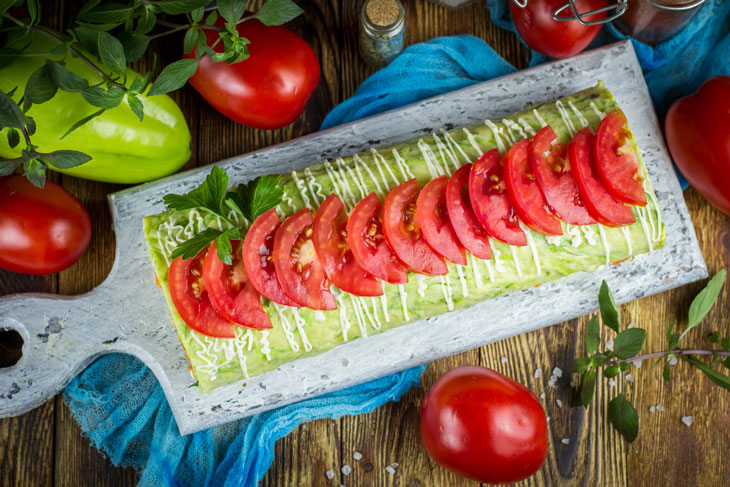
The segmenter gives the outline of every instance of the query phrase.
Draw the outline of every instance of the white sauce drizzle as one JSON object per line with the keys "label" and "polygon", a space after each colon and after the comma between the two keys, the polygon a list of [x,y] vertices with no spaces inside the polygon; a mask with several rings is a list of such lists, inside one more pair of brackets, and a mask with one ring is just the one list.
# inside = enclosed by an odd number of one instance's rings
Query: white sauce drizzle
{"label": "white sauce drizzle", "polygon": [[[501,251],[496,248],[494,244],[493,240],[490,236],[489,240],[493,258],[495,271],[499,273],[502,273],[506,271],[504,264],[504,262],[501,258]],[[491,276],[491,268],[490,270],[490,280],[494,281]]]}
{"label": "white sauce drizzle", "polygon": [[653,192],[648,191],[644,190],[649,198],[648,199],[654,207],[657,213],[657,222],[655,226],[653,223],[652,213],[647,205],[645,208],[647,217],[648,217],[651,226],[652,232],[652,239],[656,242],[661,240],[662,234],[662,215],[659,209],[659,204],[658,200]]}
{"label": "white sauce drizzle", "polygon": [[608,266],[610,263],[610,249],[606,234],[603,225],[598,224],[598,227],[605,253],[605,264]]}
{"label": "white sauce drizzle", "polygon": [[294,212],[298,211],[298,208],[293,204],[293,200],[292,199],[287,193],[285,189],[284,190],[282,196],[282,200],[286,202],[287,204],[293,211]]}
{"label": "white sauce drizzle", "polygon": [[534,129],[527,121],[520,117],[519,119],[518,117],[518,121],[522,126],[527,133],[532,136],[536,135],[536,131]]}
{"label": "white sauce drizzle", "polygon": [[581,231],[580,226],[570,225],[572,224],[566,224],[566,234],[570,236],[571,245],[574,249],[580,246],[583,240],[583,237]]}
{"label": "white sauce drizzle", "polygon": [[271,362],[271,352],[269,340],[268,341],[269,331],[267,330],[262,330],[260,339],[261,345],[261,351],[264,355],[267,361]]}
{"label": "white sauce drizzle", "polygon": [[348,332],[352,325],[347,316],[346,305],[344,301],[344,293],[338,290],[333,289],[332,291],[338,303],[338,307],[340,315],[340,324],[344,342],[348,342]]}
{"label": "white sauce drizzle", "polygon": [[474,276],[475,282],[476,287],[479,289],[483,287],[483,282],[481,277],[481,273],[478,268],[478,260],[473,254],[469,253],[468,258],[470,262],[470,266],[472,270]]}
{"label": "white sauce drizzle", "polygon": [[590,106],[599,119],[603,119],[605,117],[605,113],[599,109],[596,105],[594,101],[590,101]]}
{"label": "white sauce drizzle", "polygon": [[460,166],[457,155],[452,148],[447,146],[438,136],[435,132],[432,136],[436,144],[438,149],[446,171],[450,177],[451,173],[447,162],[446,155],[448,155],[455,170],[458,170]]}
{"label": "white sauce drizzle", "polygon": [[536,271],[537,275],[541,275],[541,265],[536,245],[534,239],[532,235],[532,231],[521,223],[520,222],[520,226],[523,230],[526,236],[528,244],[530,248],[534,263],[535,263]]}
{"label": "white sauce drizzle", "polygon": [[506,151],[506,148],[500,136],[502,132],[501,128],[496,126],[493,122],[489,120],[485,120],[485,124],[489,127],[492,132],[496,142],[499,153],[503,155]]}
{"label": "white sauce drizzle", "polygon": [[[591,226],[584,225],[584,226],[579,227],[582,231],[584,235],[586,240],[590,244],[588,245],[594,246],[598,245],[598,241],[596,239],[597,235]],[[600,231],[600,225],[598,225],[599,229]]]}
{"label": "white sauce drizzle", "polygon": [[364,199],[368,195],[367,190],[364,181],[358,179],[350,166],[346,164],[342,158],[337,158],[336,162],[340,170],[344,170],[345,174],[342,174],[342,179],[346,182],[346,175],[349,174],[355,184],[357,188],[360,193],[360,200]]}
{"label": "white sauce drizzle", "polygon": [[583,127],[587,127],[589,124],[587,120],[577,108],[574,104],[573,101],[569,101],[568,104],[576,116]]}
{"label": "white sauce drizzle", "polygon": [[404,180],[405,181],[416,178],[414,176],[405,160],[399,154],[396,149],[392,149],[392,152],[395,158]]}
{"label": "white sauce drizzle", "polygon": [[468,287],[466,282],[464,273],[462,267],[462,266],[457,264],[456,267],[458,276],[460,281],[462,292],[462,296],[467,297],[468,297]]}
{"label": "white sauce drizzle", "polygon": [[509,247],[510,247],[513,258],[514,264],[519,278],[523,277],[523,275],[519,261],[517,255],[515,246],[510,245]]}
{"label": "white sauce drizzle", "polygon": [[523,128],[513,121],[509,119],[502,119],[502,122],[512,134],[514,137],[514,131],[520,136],[520,140],[526,138],[527,138],[527,134]]}
{"label": "white sauce drizzle", "polygon": [[407,303],[407,293],[404,287],[401,283],[398,287],[401,300],[401,303],[404,315],[404,319],[409,322],[409,317]]}
{"label": "white sauce drizzle", "polygon": [[372,303],[373,316],[375,320],[376,321],[372,324],[374,328],[379,330],[380,329],[382,324],[379,318],[377,310],[377,301],[375,297],[371,297],[370,299],[371,305]]}
{"label": "white sauce drizzle", "polygon": [[322,192],[322,187],[316,180],[312,172],[310,167],[304,169],[304,173],[307,179],[307,184],[314,200],[317,205],[319,205],[327,198]]}
{"label": "white sauce drizzle", "polygon": [[479,155],[483,154],[483,152],[481,148],[478,144],[473,135],[467,128],[463,128],[464,133],[466,134],[469,141],[471,145],[472,145]]}
{"label": "white sauce drizzle", "polygon": [[289,344],[291,349],[295,352],[299,352],[299,345],[296,340],[291,330],[291,324],[288,318],[284,314],[285,307],[277,303],[272,302],[272,306],[273,306],[279,318],[287,340]]}
{"label": "white sauce drizzle", "polygon": [[624,226],[620,228],[623,235],[627,245],[628,255],[631,256],[633,252],[632,249],[632,244],[630,234],[627,227],[625,226]]}
{"label": "white sauce drizzle", "polygon": [[[388,164],[383,156],[379,154],[375,148],[370,148],[374,160],[383,180],[386,189],[390,189],[390,188],[398,185],[399,181]],[[389,184],[386,179],[381,166],[385,166],[385,167],[388,172],[394,183],[393,186]]]}
{"label": "white sauce drizzle", "polygon": [[444,170],[439,163],[437,158],[433,152],[430,147],[423,139],[419,139],[417,144],[422,153],[424,160],[426,163],[431,179],[434,179],[445,173]]}
{"label": "white sauce drizzle", "polygon": [[548,244],[555,246],[560,246],[561,244],[561,240],[562,236],[558,235],[559,236],[546,236],[545,238]]}
{"label": "white sauce drizzle", "polygon": [[443,129],[441,129],[442,134],[444,138],[452,149],[455,147],[460,153],[464,159],[465,163],[471,162],[471,160],[465,152],[452,136],[451,134]]}
{"label": "white sauce drizzle", "polygon": [[381,307],[383,311],[385,321],[390,323],[390,317],[389,317],[387,297],[386,291],[385,282],[381,282],[383,289],[383,293],[380,297]]}
{"label": "white sauce drizzle", "polygon": [[571,120],[569,115],[562,101],[558,100],[555,104],[566,127],[571,137],[572,138],[577,132],[577,131]]}
{"label": "white sauce drizzle", "polygon": [[542,127],[546,127],[548,125],[546,121],[542,118],[538,111],[534,108],[532,111],[534,115]]}
{"label": "white sauce drizzle", "polygon": [[426,279],[424,275],[418,274],[416,275],[417,291],[417,292],[420,297],[425,297],[428,286],[426,283]]}
{"label": "white sauce drizzle", "polygon": [[644,212],[646,212],[646,208],[642,207],[637,207],[636,211],[643,229],[647,242],[649,246],[650,253],[653,249],[653,241],[652,236],[648,227],[646,219]]}
{"label": "white sauce drizzle", "polygon": [[368,335],[367,332],[367,326],[362,315],[362,311],[360,307],[360,304],[356,297],[352,295],[349,295],[356,317],[359,327],[361,331],[361,336],[366,339]]}
{"label": "white sauce drizzle", "polygon": [[377,194],[384,197],[385,194],[374,174],[366,163],[356,154],[353,157],[355,168],[358,176],[364,187],[368,187],[365,183],[362,175],[360,171],[360,167],[362,166],[371,178],[375,185]]}
{"label": "white sauce drizzle", "polygon": [[302,198],[305,207],[313,211],[313,207],[311,206],[309,197],[306,194],[306,189],[305,184],[302,180],[298,178],[296,170],[291,171],[292,178],[293,178]]}
{"label": "white sauce drizzle", "polygon": [[444,298],[447,304],[447,309],[450,311],[454,309],[454,304],[452,296],[452,292],[450,283],[449,274],[444,275],[439,276],[439,277]]}

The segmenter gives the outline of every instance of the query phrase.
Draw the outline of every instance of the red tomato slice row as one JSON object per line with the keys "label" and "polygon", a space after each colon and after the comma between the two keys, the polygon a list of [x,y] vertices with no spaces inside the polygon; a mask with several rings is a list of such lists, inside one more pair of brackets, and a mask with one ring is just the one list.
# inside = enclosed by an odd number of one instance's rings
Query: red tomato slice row
{"label": "red tomato slice row", "polygon": [[417,203],[420,190],[417,179],[411,179],[393,189],[388,195],[383,206],[383,227],[386,239],[396,256],[413,272],[429,275],[445,275],[448,270],[443,258],[432,249],[423,237],[416,217]]}
{"label": "red tomato slice row", "polygon": [[203,274],[205,286],[213,306],[221,316],[230,321],[241,326],[258,329],[273,328],[268,314],[263,310],[261,296],[251,284],[241,258],[241,241],[232,241],[232,265],[226,265],[218,256],[216,241],[210,247],[203,263]]}
{"label": "red tomato slice row", "polygon": [[576,134],[568,149],[569,160],[573,176],[581,196],[582,200],[592,217],[600,223],[609,226],[621,226],[634,223],[635,219],[631,208],[613,198],[608,192],[601,181],[592,152],[594,137],[590,129],[586,127]]}
{"label": "red tomato slice row", "polygon": [[425,240],[437,253],[455,263],[461,265],[467,265],[465,250],[459,240],[451,223],[446,206],[446,189],[448,181],[448,177],[444,175],[429,182],[423,189],[418,197],[416,205],[416,220]]}
{"label": "red tomato slice row", "polygon": [[372,192],[357,204],[351,213],[347,225],[347,241],[356,262],[366,271],[387,282],[394,284],[403,284],[408,281],[406,268],[398,259],[386,241],[383,232],[383,225],[381,215],[381,204],[376,194]]}
{"label": "red tomato slice row", "polygon": [[297,306],[298,304],[287,296],[282,288],[276,275],[273,259],[273,249],[275,236],[280,225],[280,221],[275,209],[271,209],[257,218],[248,230],[242,249],[242,260],[249,279],[254,288],[263,296],[276,303],[289,306]]}
{"label": "red tomato slice row", "polygon": [[503,167],[500,162],[500,156],[498,151],[495,149],[482,155],[473,165],[469,177],[469,196],[475,215],[488,234],[498,240],[511,245],[522,246],[528,245],[524,231],[520,228],[518,220],[506,189]]}
{"label": "red tomato slice row", "polygon": [[171,262],[168,274],[168,280],[171,299],[174,306],[187,326],[200,333],[208,336],[220,338],[234,338],[234,325],[219,314],[215,309],[212,304],[204,282],[203,273],[203,261],[206,255],[207,249],[203,249],[196,257],[184,260],[180,256]]}
{"label": "red tomato slice row", "polygon": [[312,239],[313,231],[312,227],[313,221],[310,209],[304,209],[285,219],[276,233],[273,250],[273,259],[276,275],[285,293],[298,304],[316,310],[332,310],[337,308],[334,296],[329,289],[330,284],[320,260],[316,253]]}
{"label": "red tomato slice row", "polygon": [[529,160],[536,179],[542,190],[548,205],[559,218],[569,224],[578,225],[587,225],[597,223],[589,214],[582,201],[577,187],[573,179],[567,155],[567,144],[558,144],[556,132],[548,125],[543,128],[533,137],[528,149]]}
{"label": "red tomato slice row", "polygon": [[546,199],[530,165],[528,158],[529,139],[522,139],[510,148],[505,156],[504,165],[505,180],[507,191],[516,211],[525,224],[535,231],[547,235],[562,235],[562,228],[560,222],[549,210]]}
{"label": "red tomato slice row", "polygon": [[446,187],[446,192],[445,196],[448,215],[455,233],[462,245],[470,252],[478,258],[487,260],[491,258],[491,249],[488,237],[475,214],[470,201],[468,187],[469,176],[473,164],[466,164],[460,168],[450,177]]}
{"label": "red tomato slice row", "polygon": [[606,115],[598,127],[594,143],[594,152],[598,173],[606,188],[613,198],[624,203],[643,206],[647,204],[638,158],[631,140],[626,118],[622,111],[619,110]]}
{"label": "red tomato slice row", "polygon": [[347,241],[347,215],[342,202],[337,195],[331,194],[322,204],[316,213],[313,225],[313,241],[315,249],[327,276],[335,286],[344,291],[359,296],[379,296],[384,293],[381,285],[374,275],[368,272],[357,263]]}

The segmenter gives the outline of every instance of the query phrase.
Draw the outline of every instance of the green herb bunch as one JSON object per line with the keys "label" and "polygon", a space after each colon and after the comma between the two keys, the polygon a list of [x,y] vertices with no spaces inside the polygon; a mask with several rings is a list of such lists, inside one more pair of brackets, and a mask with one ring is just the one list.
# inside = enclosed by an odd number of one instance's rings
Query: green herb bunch
{"label": "green herb bunch", "polygon": [[231,240],[244,240],[246,231],[243,226],[239,225],[228,216],[231,210],[243,217],[244,221],[251,223],[262,214],[275,207],[281,202],[284,190],[280,185],[281,176],[268,175],[260,177],[246,184],[240,185],[228,192],[229,178],[226,171],[214,165],[210,173],[200,186],[183,195],[175,194],[167,194],[163,200],[167,207],[172,210],[181,210],[198,209],[216,216],[228,224],[229,228],[225,230],[206,228],[187,241],[180,244],[171,254],[170,259],[181,257],[185,259],[193,258],[215,241],[219,258],[228,265],[232,265],[232,247]]}
{"label": "green herb bunch", "polygon": [[[721,270],[709,281],[707,285],[693,300],[689,309],[687,326],[681,333],[676,330],[677,322],[672,323],[666,330],[667,350],[639,355],[646,339],[646,330],[637,327],[622,329],[620,312],[606,282],[602,283],[598,296],[601,322],[616,333],[612,349],[601,348],[599,316],[593,316],[587,325],[585,337],[586,357],[576,358],[570,366],[570,372],[580,373],[580,382],[573,396],[572,405],[588,407],[593,398],[599,372],[607,379],[611,379],[630,369],[636,362],[656,359],[650,370],[661,365],[663,380],[671,381],[670,361],[680,359],[703,372],[711,381],[725,389],[730,390],[730,377],[716,368],[717,363],[726,369],[730,369],[730,337],[720,338],[716,331],[709,336],[709,343],[716,345],[715,349],[688,349],[678,348],[679,343],[690,331],[698,326],[715,303],[726,278],[726,270]],[[619,394],[608,403],[609,420],[628,442],[632,442],[638,435],[639,418],[636,410],[624,394]],[[711,356],[711,362],[702,361],[699,356]]]}
{"label": "green herb bunch", "polygon": [[[7,135],[10,147],[16,147],[22,140],[26,144],[21,157],[16,159],[0,159],[0,176],[12,173],[21,166],[28,179],[37,186],[43,187],[48,166],[66,169],[86,163],[92,158],[82,152],[66,150],[44,154],[37,152],[38,147],[32,144],[32,138],[37,125],[27,112],[31,107],[51,100],[59,90],[80,93],[86,102],[99,109],[90,115],[72,123],[62,138],[106,111],[124,104],[142,121],[144,117],[144,107],[138,97],[160,95],[179,89],[193,76],[202,58],[207,55],[215,62],[237,63],[249,57],[249,40],[237,34],[237,24],[256,18],[266,25],[282,25],[304,12],[291,0],[268,0],[254,15],[244,16],[247,0],[222,0],[217,2],[217,10],[205,11],[211,0],[131,0],[120,3],[97,0],[86,0],[64,33],[42,26],[39,0],[0,0],[0,34],[3,38],[0,54],[0,67],[22,59],[34,36],[39,35],[51,40],[56,44],[47,54],[63,57],[59,61],[48,60],[28,78],[23,96],[17,103],[11,99],[17,87],[6,93],[0,91],[0,129],[9,128]],[[153,40],[184,31],[184,53],[188,54],[195,50],[195,56],[171,63],[155,78],[156,56],[151,71],[128,80],[127,65],[141,59]],[[103,81],[94,82],[66,69],[67,56],[77,57],[92,68]],[[218,37],[212,45],[206,44],[206,31],[218,31]],[[213,49],[222,43],[223,50],[219,53]],[[224,20],[223,26],[217,25],[220,16]]]}

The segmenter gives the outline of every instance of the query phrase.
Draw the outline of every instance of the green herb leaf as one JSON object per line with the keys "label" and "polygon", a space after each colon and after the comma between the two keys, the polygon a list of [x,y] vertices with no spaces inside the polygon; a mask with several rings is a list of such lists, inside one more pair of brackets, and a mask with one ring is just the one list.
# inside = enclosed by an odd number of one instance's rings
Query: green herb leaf
{"label": "green herb leaf", "polygon": [[105,3],[89,10],[80,15],[79,19],[87,22],[103,24],[115,23],[118,24],[122,23],[131,15],[135,8],[136,7],[117,3]]}
{"label": "green herb leaf", "polygon": [[586,346],[586,351],[588,355],[592,355],[597,351],[600,344],[600,324],[597,316],[593,316],[588,323],[586,329],[586,334],[585,338]]}
{"label": "green herb leaf", "polygon": [[25,117],[18,106],[9,95],[2,91],[0,91],[0,127],[8,127],[20,129],[22,130],[25,121]]}
{"label": "green herb leaf", "polygon": [[46,180],[46,169],[43,164],[34,158],[26,158],[24,152],[23,168],[26,178],[34,185],[39,188],[43,188]]}
{"label": "green herb leaf", "polygon": [[213,10],[208,16],[205,21],[204,24],[209,26],[215,24],[218,18],[218,14],[217,10]]}
{"label": "green herb leaf", "polygon": [[3,12],[4,13],[16,3],[15,0],[0,0],[0,16]]}
{"label": "green herb leaf", "polygon": [[632,365],[631,362],[630,362],[623,361],[618,364],[619,368],[621,371],[625,371],[629,369]]}
{"label": "green herb leaf", "polygon": [[190,77],[194,76],[201,58],[195,59],[183,59],[167,65],[160,74],[150,89],[147,96],[153,96],[167,93],[178,89],[184,85]]}
{"label": "green herb leaf", "polygon": [[131,92],[138,93],[143,87],[143,82],[141,77],[137,74],[134,78],[128,89],[130,93]]}
{"label": "green herb leaf", "polygon": [[131,34],[128,32],[122,32],[119,36],[119,40],[123,47],[125,57],[127,63],[135,62],[141,58],[147,50],[150,42],[151,38],[145,35],[139,35]]}
{"label": "green herb leaf", "polygon": [[603,323],[617,333],[620,331],[620,312],[615,302],[609,287],[605,280],[604,280],[601,285],[599,292],[599,305],[601,316]]}
{"label": "green herb leaf", "polygon": [[671,370],[668,362],[665,361],[663,368],[662,375],[663,379],[667,382],[671,382]]}
{"label": "green herb leaf", "polygon": [[608,378],[612,378],[617,376],[620,370],[619,366],[617,365],[613,365],[606,367],[603,372],[604,376]]}
{"label": "green herb leaf", "polygon": [[58,88],[70,92],[78,92],[89,87],[89,85],[87,80],[68,70],[64,66],[61,62],[46,60],[46,64],[48,67],[48,74]]}
{"label": "green herb leaf", "polygon": [[598,367],[602,366],[605,361],[606,361],[607,357],[605,354],[599,352],[599,353],[594,354],[592,358],[594,365],[594,366]]}
{"label": "green herb leaf", "polygon": [[730,391],[730,378],[724,374],[715,370],[697,358],[691,355],[687,357],[687,360],[701,370],[712,382],[721,387],[729,391]]}
{"label": "green herb leaf", "polygon": [[199,33],[198,32],[198,28],[194,27],[190,27],[186,32],[184,39],[184,53],[186,54],[191,52],[195,48],[198,38]]}
{"label": "green herb leaf", "polygon": [[724,337],[720,342],[721,349],[724,351],[730,351],[730,337]]}
{"label": "green herb leaf", "polygon": [[116,107],[123,101],[124,95],[124,90],[115,86],[113,86],[107,90],[99,86],[83,89],[81,93],[84,99],[93,106],[105,109],[111,109]]}
{"label": "green herb leaf", "polygon": [[49,76],[48,66],[44,64],[32,73],[28,79],[24,93],[24,99],[25,99],[34,104],[40,104],[52,99],[55,95],[58,88]]}
{"label": "green herb leaf", "polygon": [[641,349],[644,343],[646,336],[646,330],[639,328],[630,328],[618,334],[615,339],[613,352],[616,357],[620,359],[627,359],[635,356]]}
{"label": "green herb leaf", "polygon": [[27,7],[30,18],[30,25],[36,25],[40,20],[40,6],[38,0],[27,0]]}
{"label": "green herb leaf", "polygon": [[77,129],[85,124],[94,118],[102,114],[106,110],[102,108],[96,112],[93,113],[81,119],[72,125],[59,139],[62,140]]}
{"label": "green herb leaf", "polygon": [[92,159],[91,156],[81,152],[72,150],[58,150],[51,153],[43,154],[40,156],[45,163],[61,169],[69,169],[84,164]]}
{"label": "green herb leaf", "polygon": [[246,7],[246,0],[219,0],[217,3],[217,9],[221,16],[231,24],[237,24],[242,17]]}
{"label": "green herb leaf", "polygon": [[730,357],[728,357],[723,360],[722,362],[723,366],[729,369],[730,369]]}
{"label": "green herb leaf", "polygon": [[8,144],[10,148],[14,148],[18,145],[20,141],[20,137],[18,129],[14,129],[10,128],[12,129],[8,129],[7,136]]}
{"label": "green herb leaf", "polygon": [[253,17],[257,18],[266,25],[281,25],[295,18],[304,12],[304,11],[291,0],[268,0]]}
{"label": "green herb leaf", "polygon": [[20,159],[14,159],[10,160],[0,160],[0,176],[5,176],[13,173],[17,168],[21,161]]}
{"label": "green herb leaf", "polygon": [[608,409],[609,419],[614,426],[628,442],[633,442],[638,434],[638,424],[639,420],[637,412],[631,403],[625,398],[623,394],[620,394],[609,402]]}
{"label": "green herb leaf", "polygon": [[674,333],[673,331],[677,324],[676,321],[671,324],[667,330],[666,335],[668,343],[669,350],[673,350],[677,345],[681,336],[681,333]]}
{"label": "green herb leaf", "polygon": [[34,118],[27,116],[26,117],[26,130],[30,136],[34,135],[36,131],[36,124]]}
{"label": "green herb leaf", "polygon": [[202,250],[206,248],[223,232],[219,230],[207,228],[190,239],[178,245],[170,255],[170,259],[173,260],[178,257],[182,257],[185,260],[197,256]]}
{"label": "green herb leaf", "polygon": [[195,23],[199,23],[202,19],[206,10],[202,6],[191,11],[190,14],[192,19]]}
{"label": "green herb leaf", "polygon": [[234,192],[228,193],[228,197],[237,205],[243,215],[249,222],[253,222],[262,214],[277,206],[281,202],[284,191],[280,184],[281,180],[281,176],[277,175],[266,175],[244,184],[239,185]]}
{"label": "green herb leaf", "polygon": [[75,37],[82,48],[90,52],[91,54],[98,55],[98,37],[100,31],[84,27],[77,27],[72,30]]}
{"label": "green herb leaf", "polygon": [[150,32],[154,27],[156,23],[156,16],[150,9],[145,7],[145,8],[140,16],[137,21],[137,25],[133,33],[139,35],[144,35]]}
{"label": "green herb leaf", "polygon": [[127,95],[127,102],[130,108],[135,114],[139,118],[140,122],[143,121],[144,115],[144,108],[142,103],[134,93],[130,92]]}
{"label": "green herb leaf", "polygon": [[64,56],[68,53],[69,46],[67,43],[63,43],[58,45],[49,51],[49,54],[55,56]]}
{"label": "green herb leaf", "polygon": [[174,210],[183,210],[195,208],[202,208],[227,219],[223,207],[223,201],[226,196],[226,192],[228,184],[228,175],[224,170],[214,165],[210,173],[202,183],[196,188],[184,195],[170,194],[164,196],[163,200],[167,207]]}
{"label": "green herb leaf", "polygon": [[123,75],[126,71],[126,58],[123,47],[120,41],[107,32],[100,32],[98,38],[98,49],[99,57],[104,65],[114,74]]}
{"label": "green herb leaf", "polygon": [[169,0],[167,1],[150,1],[148,4],[156,7],[168,14],[175,15],[184,14],[194,9],[207,6],[210,2],[209,0]]}
{"label": "green herb leaf", "polygon": [[722,269],[709,281],[707,285],[693,300],[689,309],[688,327],[683,333],[683,335],[696,326],[702,321],[714,304],[721,290],[726,278],[726,270]]}
{"label": "green herb leaf", "polygon": [[228,265],[232,265],[232,247],[231,240],[241,240],[243,237],[240,228],[234,228],[221,233],[216,239],[216,247],[219,259]]}
{"label": "green herb leaf", "polygon": [[579,373],[583,372],[589,368],[591,364],[591,359],[587,357],[577,358],[570,364],[569,371],[575,373]]}
{"label": "green herb leaf", "polygon": [[594,395],[596,387],[595,388],[596,380],[596,369],[589,369],[582,377],[580,388],[580,400],[582,405],[587,408],[591,401]]}

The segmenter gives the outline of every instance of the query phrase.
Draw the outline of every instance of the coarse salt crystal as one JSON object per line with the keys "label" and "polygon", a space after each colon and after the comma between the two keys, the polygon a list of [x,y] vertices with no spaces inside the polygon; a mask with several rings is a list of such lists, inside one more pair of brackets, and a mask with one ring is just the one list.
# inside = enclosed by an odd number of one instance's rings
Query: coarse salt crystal
{"label": "coarse salt crystal", "polygon": [[660,412],[664,411],[665,410],[662,405],[658,405],[660,404],[656,405],[656,410]]}
{"label": "coarse salt crystal", "polygon": [[610,379],[609,382],[609,386],[612,387],[616,385],[616,383],[615,379]]}
{"label": "coarse salt crystal", "polygon": [[392,475],[395,474],[395,469],[391,466],[386,466],[385,469],[388,473]]}
{"label": "coarse salt crystal", "polygon": [[650,406],[649,408],[649,412],[652,413],[654,413],[656,409],[655,406]]}
{"label": "coarse salt crystal", "polygon": [[503,364],[508,362],[508,361],[507,357],[501,357],[501,363],[503,363]]}
{"label": "coarse salt crystal", "polygon": [[350,475],[350,474],[352,471],[351,467],[348,465],[344,465],[341,469],[342,473],[346,476]]}
{"label": "coarse salt crystal", "polygon": [[356,460],[360,460],[362,457],[363,456],[361,452],[357,451],[355,453],[354,451],[353,458]]}
{"label": "coarse salt crystal", "polygon": [[537,379],[540,377],[541,377],[542,372],[541,368],[537,368],[534,372],[534,378]]}
{"label": "coarse salt crystal", "polygon": [[633,383],[634,381],[634,379],[631,373],[625,375],[625,381]]}
{"label": "coarse salt crystal", "polygon": [[605,344],[605,348],[608,350],[613,350],[614,345],[614,341],[612,339],[608,339]]}
{"label": "coarse salt crystal", "polygon": [[539,397],[542,399],[544,399],[546,395],[544,392],[542,393],[541,393]]}
{"label": "coarse salt crystal", "polygon": [[643,361],[644,360],[637,360],[633,362],[633,365],[637,368],[641,368]]}
{"label": "coarse salt crystal", "polygon": [[553,375],[557,376],[558,378],[562,377],[563,372],[561,368],[555,367],[553,370]]}
{"label": "coarse salt crystal", "polygon": [[690,415],[689,416],[685,416],[681,418],[681,421],[688,427],[693,423],[694,419],[694,417]]}
{"label": "coarse salt crystal", "polygon": [[563,438],[561,441],[562,444],[569,445],[570,441],[569,438]]}
{"label": "coarse salt crystal", "polygon": [[556,402],[559,408],[562,408],[563,407],[563,403],[560,399],[556,399]]}
{"label": "coarse salt crystal", "polygon": [[672,357],[669,361],[669,365],[672,366],[676,365],[678,362],[678,361],[677,357]]}
{"label": "coarse salt crystal", "polygon": [[326,471],[326,475],[328,479],[333,479],[335,475],[335,474],[334,470],[331,469]]}
{"label": "coarse salt crystal", "polygon": [[551,416],[547,416],[546,419],[546,420],[549,424],[551,418],[549,417]]}
{"label": "coarse salt crystal", "polygon": [[396,468],[400,465],[399,464],[398,462],[394,462],[390,465],[394,468]]}
{"label": "coarse salt crystal", "polygon": [[635,328],[637,327],[637,323],[633,322],[630,322],[627,327],[628,329]]}

